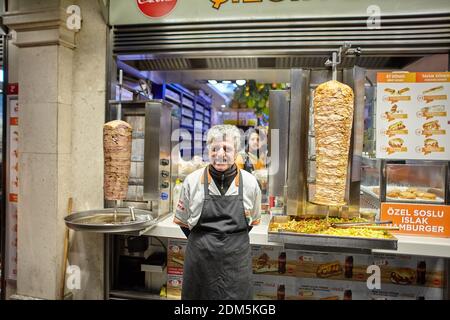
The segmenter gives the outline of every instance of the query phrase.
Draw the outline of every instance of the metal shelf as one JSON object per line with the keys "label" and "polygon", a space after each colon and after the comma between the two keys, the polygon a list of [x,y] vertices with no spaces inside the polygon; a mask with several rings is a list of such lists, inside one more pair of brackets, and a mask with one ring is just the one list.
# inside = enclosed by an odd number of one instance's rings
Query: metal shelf
{"label": "metal shelf", "polygon": [[187,105],[183,103],[182,102],[182,107],[187,108],[191,110],[194,110],[195,109],[194,106]]}
{"label": "metal shelf", "polygon": [[165,99],[178,104],[181,104],[181,101],[174,98],[174,97],[167,95],[166,94]]}
{"label": "metal shelf", "polygon": [[255,112],[255,109],[248,108],[244,109],[240,108],[242,109],[225,108],[223,108],[218,111],[220,112],[234,112],[238,113],[249,112]]}

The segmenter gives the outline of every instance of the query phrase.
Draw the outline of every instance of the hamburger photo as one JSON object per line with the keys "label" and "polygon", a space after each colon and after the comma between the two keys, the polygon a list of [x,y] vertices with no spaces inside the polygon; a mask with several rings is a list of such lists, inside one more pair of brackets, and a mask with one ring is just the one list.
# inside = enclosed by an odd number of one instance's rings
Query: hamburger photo
{"label": "hamburger photo", "polygon": [[404,140],[400,138],[394,138],[389,140],[389,146],[393,148],[401,148],[403,146],[404,142]]}
{"label": "hamburger photo", "polygon": [[426,139],[424,142],[425,149],[426,148],[430,148],[434,149],[435,148],[439,148],[439,144],[437,140],[433,139]]}
{"label": "hamburger photo", "polygon": [[260,255],[257,260],[257,268],[263,268],[269,265],[269,263],[270,257],[266,254],[268,253],[264,253]]}
{"label": "hamburger photo", "polygon": [[411,269],[407,268],[401,268],[391,272],[390,278],[392,283],[396,284],[405,285],[409,285],[413,283],[415,279],[415,271]]}

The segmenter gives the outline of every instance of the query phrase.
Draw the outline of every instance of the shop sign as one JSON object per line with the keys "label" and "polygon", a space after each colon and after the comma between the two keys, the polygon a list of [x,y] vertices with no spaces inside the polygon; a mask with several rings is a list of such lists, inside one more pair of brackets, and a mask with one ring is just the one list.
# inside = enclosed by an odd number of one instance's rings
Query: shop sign
{"label": "shop sign", "polygon": [[[368,29],[372,27],[374,15],[381,18],[381,25],[384,16],[429,13],[448,13],[448,0],[409,1],[407,6],[399,6],[397,2],[390,0],[379,0],[375,3],[371,0],[269,0],[109,0],[109,24],[114,25],[128,25],[162,23],[180,23],[234,21],[246,21],[258,19],[273,20],[299,18],[352,17],[366,17],[368,21]],[[227,26],[223,25],[225,31]]]}
{"label": "shop sign", "polygon": [[377,93],[376,138],[377,158],[392,159],[437,160],[450,160],[450,72],[422,72],[416,73],[395,72],[391,73],[377,73]]}
{"label": "shop sign", "polygon": [[441,205],[419,204],[397,203],[382,203],[381,208],[381,219],[384,220],[393,221],[392,226],[399,227],[399,231],[391,232],[401,234],[427,236],[439,237],[446,238],[450,237],[450,206]]}
{"label": "shop sign", "polygon": [[142,13],[149,17],[156,18],[164,16],[168,14],[173,10],[177,3],[177,0],[136,0],[138,7]]}

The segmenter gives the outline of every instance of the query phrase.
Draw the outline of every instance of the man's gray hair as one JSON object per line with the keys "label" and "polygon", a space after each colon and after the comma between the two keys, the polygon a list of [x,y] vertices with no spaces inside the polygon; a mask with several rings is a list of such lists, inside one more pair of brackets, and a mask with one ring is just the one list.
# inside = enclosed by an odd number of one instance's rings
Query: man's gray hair
{"label": "man's gray hair", "polygon": [[207,147],[209,148],[211,144],[215,141],[223,141],[226,139],[232,139],[234,144],[235,150],[237,152],[240,150],[241,140],[242,139],[240,130],[236,126],[232,125],[216,125],[209,130],[207,136]]}

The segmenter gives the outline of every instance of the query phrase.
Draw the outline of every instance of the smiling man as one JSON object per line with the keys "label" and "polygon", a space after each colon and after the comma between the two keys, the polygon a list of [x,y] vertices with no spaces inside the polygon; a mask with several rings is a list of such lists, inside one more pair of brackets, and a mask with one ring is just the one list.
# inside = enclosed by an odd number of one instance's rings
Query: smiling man
{"label": "smiling man", "polygon": [[241,140],[240,133],[237,127],[229,125],[219,125],[210,129],[207,136],[207,145],[210,164],[207,168],[198,170],[187,176],[184,182],[176,212],[174,222],[180,225],[188,238],[183,276],[182,299],[203,299],[220,300],[237,299],[248,300],[253,298],[252,287],[252,268],[251,253],[248,234],[252,227],[260,223],[260,212],[261,192],[255,177],[248,172],[239,170],[235,163]]}

